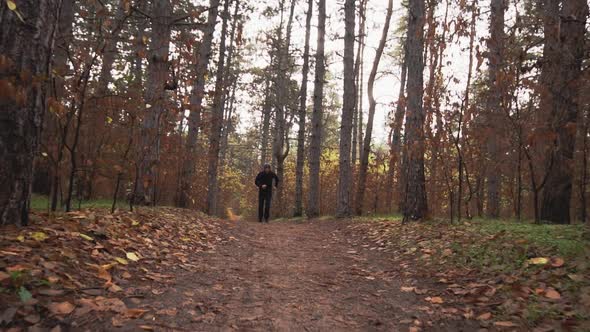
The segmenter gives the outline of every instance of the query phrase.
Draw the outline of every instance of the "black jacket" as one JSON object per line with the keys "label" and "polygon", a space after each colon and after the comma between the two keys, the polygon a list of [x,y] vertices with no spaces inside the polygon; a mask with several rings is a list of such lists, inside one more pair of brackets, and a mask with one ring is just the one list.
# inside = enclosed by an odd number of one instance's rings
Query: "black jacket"
{"label": "black jacket", "polygon": [[[256,177],[255,181],[255,185],[259,187],[260,191],[265,191],[272,192],[273,178],[275,181],[275,186],[279,187],[278,186],[279,182],[279,179],[277,175],[273,172],[272,171],[268,173],[261,171]],[[262,188],[262,185],[266,185],[265,189]]]}

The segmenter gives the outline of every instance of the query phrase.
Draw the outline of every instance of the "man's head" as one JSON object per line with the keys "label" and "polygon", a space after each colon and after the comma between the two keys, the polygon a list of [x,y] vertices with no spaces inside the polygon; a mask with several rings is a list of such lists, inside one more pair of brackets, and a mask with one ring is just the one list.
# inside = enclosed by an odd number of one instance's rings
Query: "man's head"
{"label": "man's head", "polygon": [[271,165],[269,164],[264,164],[263,169],[264,172],[266,173],[270,173],[271,171]]}

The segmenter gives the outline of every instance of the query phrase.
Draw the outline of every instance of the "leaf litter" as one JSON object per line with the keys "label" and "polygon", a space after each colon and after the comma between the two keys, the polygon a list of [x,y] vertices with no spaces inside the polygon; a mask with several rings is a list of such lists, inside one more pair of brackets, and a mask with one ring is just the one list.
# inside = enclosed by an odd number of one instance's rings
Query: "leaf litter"
{"label": "leaf litter", "polygon": [[[420,285],[420,289],[429,288],[425,301],[433,305],[444,306],[440,309],[447,313],[461,315],[465,318],[478,320],[483,329],[520,329],[536,331],[563,330],[590,330],[590,252],[587,242],[584,254],[573,257],[561,258],[555,249],[549,246],[540,246],[502,231],[490,234],[481,231],[470,222],[455,226],[436,221],[429,223],[411,223],[403,226],[400,220],[379,220],[371,221],[361,220],[348,227],[352,231],[366,233],[364,247],[369,250],[376,250],[391,253],[392,264],[398,266],[402,276],[408,280],[400,291],[419,295],[418,288],[413,282],[433,279],[439,281],[428,285]],[[431,307],[424,307],[424,311],[433,311]]]}
{"label": "leaf litter", "polygon": [[[60,214],[38,213],[32,215],[33,224],[27,228],[5,227],[0,237],[0,328],[24,329],[74,327],[96,320],[100,315],[111,317],[112,326],[124,326],[129,320],[138,319],[155,310],[147,304],[137,307],[136,297],[155,291],[149,284],[156,282],[161,287],[174,282],[175,271],[193,269],[189,258],[196,253],[213,250],[219,238],[219,224],[217,220],[195,211],[170,208],[142,208],[133,212],[118,211],[113,214],[101,209],[93,209]],[[154,328],[143,324],[142,329],[149,330]],[[165,313],[172,316],[176,311],[169,310]]]}

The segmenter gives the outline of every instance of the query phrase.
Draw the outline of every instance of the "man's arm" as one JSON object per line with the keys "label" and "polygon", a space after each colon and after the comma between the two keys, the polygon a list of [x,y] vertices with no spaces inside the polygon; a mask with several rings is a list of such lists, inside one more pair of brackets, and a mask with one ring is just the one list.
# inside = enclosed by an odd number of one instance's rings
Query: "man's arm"
{"label": "man's arm", "polygon": [[260,179],[261,175],[260,173],[256,176],[255,181],[255,185],[258,187],[260,187]]}

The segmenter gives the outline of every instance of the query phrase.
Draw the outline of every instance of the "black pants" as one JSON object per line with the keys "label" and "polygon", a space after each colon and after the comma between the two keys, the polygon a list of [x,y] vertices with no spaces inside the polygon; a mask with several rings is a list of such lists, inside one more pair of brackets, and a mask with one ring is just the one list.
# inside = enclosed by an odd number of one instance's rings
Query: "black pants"
{"label": "black pants", "polygon": [[270,212],[270,209],[272,197],[272,191],[268,190],[260,190],[259,193],[259,203],[258,216],[259,221],[262,221],[263,218],[268,221]]}

